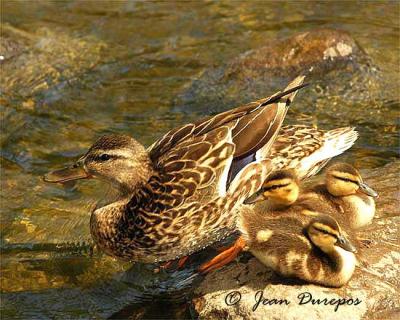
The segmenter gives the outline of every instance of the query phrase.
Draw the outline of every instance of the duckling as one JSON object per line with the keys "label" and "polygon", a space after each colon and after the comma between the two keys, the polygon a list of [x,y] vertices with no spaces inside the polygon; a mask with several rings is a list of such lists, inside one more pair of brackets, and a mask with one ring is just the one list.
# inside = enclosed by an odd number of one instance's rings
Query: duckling
{"label": "duckling", "polygon": [[258,260],[278,273],[286,277],[294,277],[309,282],[332,287],[341,287],[350,280],[354,272],[357,260],[354,254],[355,248],[343,233],[337,221],[328,215],[315,212],[316,216],[307,224],[297,216],[292,214],[270,217],[264,215],[254,214],[244,218],[240,228],[248,249]]}
{"label": "duckling", "polygon": [[375,202],[373,198],[378,196],[377,192],[364,183],[358,170],[346,163],[338,163],[328,167],[325,176],[325,183],[316,185],[304,190],[299,194],[299,180],[294,171],[286,170],[277,171],[271,174],[264,182],[260,190],[245,200],[246,204],[256,204],[256,211],[264,210],[268,211],[275,210],[280,206],[284,208],[295,203],[300,207],[310,207],[314,210],[329,211],[341,224],[345,218],[351,228],[356,229],[363,227],[371,222],[375,213]]}
{"label": "duckling", "polygon": [[330,204],[334,209],[336,219],[341,215],[348,219],[349,226],[355,230],[370,224],[375,214],[375,202],[373,198],[378,196],[377,192],[364,183],[359,171],[349,164],[343,163],[337,163],[328,167],[325,176],[325,183],[317,185],[303,192],[302,196],[303,200],[308,198],[315,199],[319,203]]}
{"label": "duckling", "polygon": [[[291,169],[284,170],[278,170],[271,173],[264,182],[260,190],[245,200],[243,204],[251,204],[256,202],[260,202],[256,210],[263,210],[267,211],[276,210],[283,210],[294,203],[298,198],[300,189],[298,176],[296,174],[295,170]],[[267,199],[269,201],[261,201]]]}

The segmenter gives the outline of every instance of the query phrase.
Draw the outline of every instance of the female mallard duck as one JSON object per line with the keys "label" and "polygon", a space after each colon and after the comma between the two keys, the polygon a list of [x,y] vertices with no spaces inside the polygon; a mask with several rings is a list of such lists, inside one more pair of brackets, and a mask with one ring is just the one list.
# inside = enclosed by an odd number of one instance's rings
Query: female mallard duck
{"label": "female mallard duck", "polygon": [[302,197],[306,198],[315,199],[319,202],[331,205],[334,209],[337,218],[344,216],[348,221],[351,228],[356,229],[363,227],[370,224],[375,214],[375,202],[373,198],[378,196],[377,192],[364,183],[359,171],[349,164],[343,163],[337,163],[327,168],[325,176],[325,183],[317,185],[308,190],[304,191]]}
{"label": "female mallard duck", "polygon": [[89,178],[100,178],[114,185],[122,194],[117,201],[92,211],[90,222],[90,231],[97,246],[111,256],[150,263],[171,260],[188,255],[230,234],[234,230],[236,218],[232,212],[240,206],[246,197],[255,192],[260,186],[270,169],[268,162],[261,157],[269,150],[278,133],[289,106],[300,88],[304,87],[303,83],[304,77],[300,76],[290,83],[286,89],[269,97],[197,122],[185,125],[169,132],[147,149],[131,137],[123,135],[109,135],[101,137],[76,164],[71,167],[51,172],[44,177],[46,182],[61,182]]}
{"label": "female mallard duck", "polygon": [[[169,132],[146,150],[143,146],[131,137],[120,135],[109,135],[100,138],[74,166],[49,173],[44,180],[50,182],[64,182],[77,179],[100,178],[112,184],[122,192],[117,201],[92,211],[90,225],[91,233],[98,246],[112,256],[149,263],[167,261],[188,255],[221,239],[235,230],[236,216],[244,200],[260,188],[271,168],[268,156],[272,153],[274,161],[273,165],[282,166],[299,163],[299,158],[306,159],[302,166],[304,172],[317,171],[326,159],[342,152],[352,145],[357,136],[353,129],[346,128],[337,134],[338,147],[335,153],[320,153],[320,157],[311,157],[322,149],[327,140],[322,138],[330,135],[312,128],[300,127],[286,127],[273,145],[289,106],[298,90],[303,87],[303,77],[297,77],[285,90],[265,99],[222,113],[201,121],[185,125]],[[310,144],[296,144],[299,138],[307,138]]]}
{"label": "female mallard duck", "polygon": [[248,250],[261,262],[283,276],[299,278],[308,282],[334,287],[341,287],[349,281],[354,271],[357,260],[354,254],[356,249],[347,239],[336,220],[329,216],[315,212],[315,216],[307,224],[299,215],[285,214],[272,217],[257,214],[252,217],[245,216],[240,228],[242,235],[246,241]]}

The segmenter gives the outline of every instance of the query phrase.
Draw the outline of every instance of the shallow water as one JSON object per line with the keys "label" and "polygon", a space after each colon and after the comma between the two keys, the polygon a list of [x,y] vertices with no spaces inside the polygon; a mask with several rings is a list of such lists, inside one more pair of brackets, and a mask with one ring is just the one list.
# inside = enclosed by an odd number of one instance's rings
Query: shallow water
{"label": "shallow water", "polygon": [[[245,51],[265,45],[270,40],[321,27],[341,28],[348,31],[368,53],[379,72],[383,87],[369,95],[369,101],[329,96],[317,97],[317,108],[309,109],[299,100],[290,119],[294,123],[296,111],[306,112],[322,126],[354,125],[358,127],[361,137],[355,147],[343,157],[363,168],[380,166],[398,157],[399,80],[399,4],[395,2],[374,4],[370,2],[350,3],[286,2],[146,2],[130,1],[96,2],[64,1],[50,2],[7,1],[2,3],[2,33],[11,34],[11,49],[2,65],[1,98],[1,185],[1,279],[2,295],[1,314],[6,318],[158,318],[186,318],[191,316],[187,307],[190,270],[154,274],[151,267],[120,262],[97,253],[91,254],[88,224],[90,206],[105,193],[101,182],[87,181],[66,188],[42,183],[41,177],[44,173],[76,158],[101,134],[111,132],[126,133],[148,145],[167,130],[208,112],[204,106],[193,106],[187,111],[175,108],[173,100],[206,68],[219,65]],[[168,310],[170,301],[175,301],[175,308]],[[308,95],[317,95],[311,88]]]}

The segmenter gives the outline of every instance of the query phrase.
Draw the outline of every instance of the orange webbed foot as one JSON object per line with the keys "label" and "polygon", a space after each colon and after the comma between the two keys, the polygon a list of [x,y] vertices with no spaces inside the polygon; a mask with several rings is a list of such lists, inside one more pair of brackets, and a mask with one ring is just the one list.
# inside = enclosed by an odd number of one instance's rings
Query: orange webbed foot
{"label": "orange webbed foot", "polygon": [[245,248],[246,244],[245,240],[241,237],[239,237],[232,246],[226,249],[209,261],[205,263],[200,266],[199,271],[201,273],[207,273],[218,269],[236,259],[236,258],[239,254]]}

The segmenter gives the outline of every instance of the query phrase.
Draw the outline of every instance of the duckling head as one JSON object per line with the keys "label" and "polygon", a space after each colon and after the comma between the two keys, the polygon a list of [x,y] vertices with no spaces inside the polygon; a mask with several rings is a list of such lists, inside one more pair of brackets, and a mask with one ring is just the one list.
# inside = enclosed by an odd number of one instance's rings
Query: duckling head
{"label": "duckling head", "polygon": [[83,156],[72,166],[62,169],[53,171],[44,176],[45,182],[62,183],[73,180],[92,178],[99,178],[113,185],[122,192],[128,192],[134,190],[138,183],[148,180],[152,172],[152,168],[150,159],[144,147],[134,139],[125,135],[120,135],[113,134],[103,136],[97,140]]}
{"label": "duckling head", "polygon": [[282,170],[276,171],[270,174],[264,182],[260,190],[245,200],[244,204],[250,204],[255,203],[260,201],[269,200],[275,204],[283,206],[288,206],[292,204],[297,200],[299,193],[299,182],[295,171],[290,169],[291,170]]}
{"label": "duckling head", "polygon": [[328,192],[334,196],[346,196],[354,194],[361,192],[369,196],[374,197],[378,196],[377,192],[364,183],[359,171],[352,166],[348,164],[344,163],[338,163],[329,167],[326,174],[326,185]]}
{"label": "duckling head", "polygon": [[311,221],[308,226],[306,230],[307,235],[313,244],[320,248],[323,252],[328,253],[333,251],[335,246],[339,247],[347,251],[352,252],[356,252],[356,249],[351,243],[344,235],[339,225],[336,220],[331,217],[327,215],[321,215]]}

